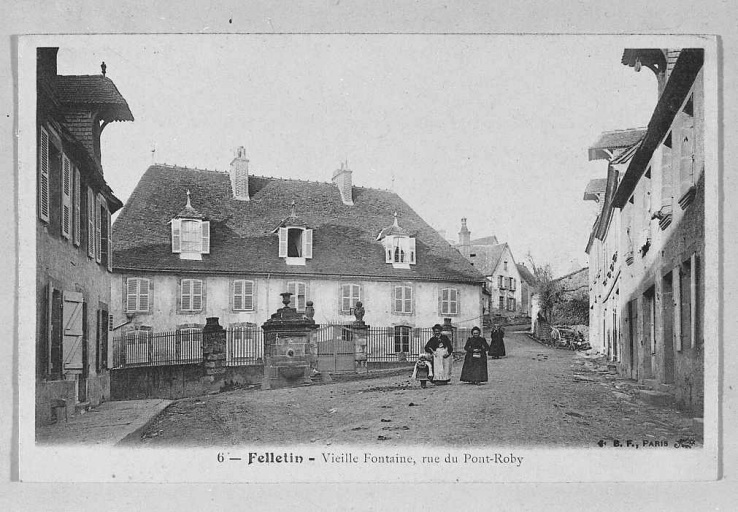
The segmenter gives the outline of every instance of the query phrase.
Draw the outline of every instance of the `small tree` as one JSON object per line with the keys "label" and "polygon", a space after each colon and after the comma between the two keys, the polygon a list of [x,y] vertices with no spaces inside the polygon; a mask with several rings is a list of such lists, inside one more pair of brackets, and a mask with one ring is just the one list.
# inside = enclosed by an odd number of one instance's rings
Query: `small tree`
{"label": "small tree", "polygon": [[562,300],[563,291],[560,282],[554,281],[550,264],[541,265],[537,265],[532,255],[529,251],[527,257],[532,269],[533,275],[536,281],[535,286],[536,292],[539,297],[539,306],[543,314],[550,323],[554,323],[552,316],[556,305]]}

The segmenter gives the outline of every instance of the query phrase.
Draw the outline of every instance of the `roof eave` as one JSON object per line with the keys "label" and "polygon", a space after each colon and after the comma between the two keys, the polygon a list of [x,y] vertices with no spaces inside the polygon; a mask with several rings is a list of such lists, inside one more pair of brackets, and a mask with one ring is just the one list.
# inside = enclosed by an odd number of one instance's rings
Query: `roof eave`
{"label": "roof eave", "polygon": [[638,149],[635,153],[623,177],[612,201],[613,207],[622,208],[626,203],[646,169],[657,147],[666,134],[683,102],[690,90],[704,62],[704,49],[698,48],[691,48],[682,50],[649,122],[647,131]]}

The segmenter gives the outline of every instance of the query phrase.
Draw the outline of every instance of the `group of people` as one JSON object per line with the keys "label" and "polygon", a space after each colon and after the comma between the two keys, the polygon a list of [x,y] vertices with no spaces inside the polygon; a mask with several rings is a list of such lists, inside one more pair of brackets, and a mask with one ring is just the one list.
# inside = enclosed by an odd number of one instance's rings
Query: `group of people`
{"label": "group of people", "polygon": [[[436,385],[444,385],[450,382],[453,360],[453,345],[449,338],[442,334],[442,327],[437,324],[432,327],[433,335],[427,343],[414,368],[413,378],[420,381],[421,388],[426,388],[427,380]],[[499,325],[495,325],[491,333],[491,339],[489,344],[481,335],[480,327],[474,327],[471,332],[472,336],[467,339],[464,349],[466,353],[460,378],[461,382],[467,382],[477,385],[488,380],[487,363],[487,355],[494,359],[505,356],[504,331]]]}

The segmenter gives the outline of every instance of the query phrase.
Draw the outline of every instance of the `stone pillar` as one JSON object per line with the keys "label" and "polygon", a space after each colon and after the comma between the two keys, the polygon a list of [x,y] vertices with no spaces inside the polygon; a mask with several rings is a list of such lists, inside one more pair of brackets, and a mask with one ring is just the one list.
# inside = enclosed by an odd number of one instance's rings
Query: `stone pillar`
{"label": "stone pillar", "polygon": [[352,324],[352,330],[355,347],[355,366],[358,368],[363,367],[368,373],[367,356],[367,343],[369,326],[363,321],[365,310],[361,301],[357,301],[354,310],[354,314],[356,319]]}
{"label": "stone pillar", "polygon": [[226,333],[223,327],[219,325],[218,317],[209,317],[202,333],[203,369],[203,390],[206,392],[217,392],[223,387],[226,368],[225,364],[226,354]]}
{"label": "stone pillar", "polygon": [[451,340],[455,352],[456,348],[454,337],[453,327],[451,323],[451,318],[444,318],[444,322],[442,328],[441,334],[447,336],[449,340]]}

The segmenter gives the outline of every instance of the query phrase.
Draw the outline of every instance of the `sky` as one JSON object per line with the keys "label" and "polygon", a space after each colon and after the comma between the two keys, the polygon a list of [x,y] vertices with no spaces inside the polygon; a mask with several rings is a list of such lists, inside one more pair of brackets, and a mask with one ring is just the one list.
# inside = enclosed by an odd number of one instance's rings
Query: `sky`
{"label": "sky", "polygon": [[492,235],[509,244],[517,263],[525,262],[530,252],[537,264],[549,263],[557,276],[587,265],[585,248],[596,213],[595,203],[582,201],[588,180],[605,177],[606,161],[589,162],[587,150],[603,131],[646,126],[657,101],[656,77],[645,68],[639,73],[619,62],[629,39],[621,36],[376,35],[271,35],[68,36],[59,41],[58,74],[99,74],[101,60],[129,106],[136,121],[108,124],[102,135],[102,161],[106,178],[116,195],[125,202],[152,162],[226,171],[238,146],[245,146],[253,175],[329,181],[334,170],[347,160],[355,185],[394,190],[429,224],[456,241],[463,216],[474,238]]}

